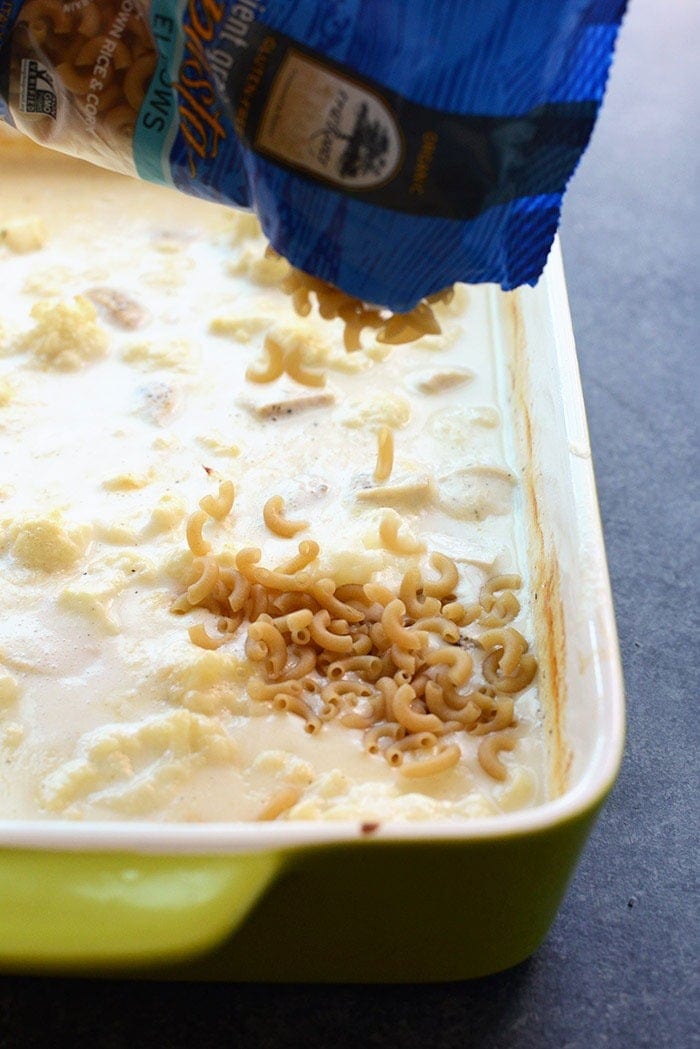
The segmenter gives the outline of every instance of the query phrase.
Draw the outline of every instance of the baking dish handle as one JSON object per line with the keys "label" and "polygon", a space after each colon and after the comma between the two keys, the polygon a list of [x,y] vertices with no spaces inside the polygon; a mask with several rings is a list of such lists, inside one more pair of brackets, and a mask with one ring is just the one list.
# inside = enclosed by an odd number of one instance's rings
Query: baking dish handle
{"label": "baking dish handle", "polygon": [[281,868],[283,855],[269,852],[230,856],[159,856],[113,853],[51,852],[15,849],[0,851],[0,970],[88,969],[92,966],[134,967],[165,960],[174,962],[204,950],[219,942],[241,922]]}

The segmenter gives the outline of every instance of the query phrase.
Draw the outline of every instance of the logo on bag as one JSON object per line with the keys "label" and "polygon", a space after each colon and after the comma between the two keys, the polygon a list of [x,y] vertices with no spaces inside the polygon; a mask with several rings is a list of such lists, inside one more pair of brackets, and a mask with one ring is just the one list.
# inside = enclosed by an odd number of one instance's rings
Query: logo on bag
{"label": "logo on bag", "polygon": [[335,173],[344,183],[350,180],[358,184],[365,184],[369,181],[384,180],[391,155],[390,129],[385,121],[373,114],[368,103],[364,100],[356,107],[352,127],[344,128],[342,118],[348,102],[348,93],[342,90],[338,95],[326,125],[311,137],[311,143],[318,141],[317,159],[321,164]]}
{"label": "logo on bag", "polygon": [[57,97],[52,76],[48,68],[36,59],[25,59],[21,61],[19,110],[26,114],[35,114],[49,116],[55,119],[57,114]]}
{"label": "logo on bag", "polygon": [[394,116],[381,98],[367,88],[305,56],[290,50],[275,77],[255,141],[255,147],[268,155],[348,189],[374,188],[389,181],[400,167],[403,157],[403,141]]}

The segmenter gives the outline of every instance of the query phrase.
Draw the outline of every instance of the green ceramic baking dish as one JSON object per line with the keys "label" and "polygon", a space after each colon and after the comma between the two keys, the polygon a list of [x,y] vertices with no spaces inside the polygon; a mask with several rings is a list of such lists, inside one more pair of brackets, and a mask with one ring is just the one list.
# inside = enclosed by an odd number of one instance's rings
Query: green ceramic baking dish
{"label": "green ceramic baking dish", "polygon": [[532,953],[545,937],[597,814],[617,774],[623,746],[624,716],[621,670],[584,413],[560,254],[557,245],[538,287],[507,294],[491,290],[491,334],[514,409],[513,453],[522,469],[522,510],[535,600],[536,639],[554,799],[532,810],[449,824],[314,823],[167,825],[142,823],[0,822],[0,967],[6,971],[123,972],[238,980],[381,981],[453,980],[481,976],[514,965]]}

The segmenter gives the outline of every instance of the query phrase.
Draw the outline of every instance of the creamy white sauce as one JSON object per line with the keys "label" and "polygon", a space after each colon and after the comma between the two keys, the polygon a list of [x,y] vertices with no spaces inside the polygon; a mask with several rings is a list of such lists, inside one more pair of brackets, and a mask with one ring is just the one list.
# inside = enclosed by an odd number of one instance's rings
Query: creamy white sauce
{"label": "creamy white sauce", "polygon": [[[248,699],[241,639],[212,653],[193,647],[186,626],[212,618],[200,609],[183,618],[169,612],[188,562],[184,523],[202,497],[230,477],[237,487],[234,510],[224,524],[206,526],[215,549],[261,546],[265,565],[279,564],[296,552],[296,541],[277,538],[262,525],[262,505],[274,493],[284,496],[288,515],[311,523],[298,537],[320,542],[322,566],[342,582],[375,577],[394,584],[413,561],[383,550],[377,530],[386,506],[395,507],[414,537],[459,562],[460,597],[472,602],[485,578],[497,571],[527,571],[516,535],[517,477],[503,450],[510,413],[494,359],[489,317],[489,288],[459,289],[454,304],[436,309],[444,332],[407,346],[383,347],[367,331],[361,352],[346,354],[339,323],[295,316],[290,300],[275,286],[277,264],[263,259],[264,243],[249,217],[60,159],[1,168],[0,230],[15,222],[13,238],[0,240],[0,588],[0,817],[149,818],[168,820],[252,819],[284,785],[299,787],[301,800],[281,818],[460,818],[530,806],[546,798],[545,752],[534,685],[516,700],[518,747],[503,757],[509,778],[497,784],[478,765],[475,740],[460,734],[464,757],[456,768],[421,781],[409,781],[361,746],[362,732],[329,722],[316,737],[305,734],[302,720]],[[306,363],[328,375],[324,389],[309,389],[287,377],[259,386],[245,380],[245,369],[262,358],[266,332],[304,347]],[[148,310],[147,324],[127,331],[74,300],[97,285],[117,289]],[[372,493],[378,428],[394,429],[395,464],[383,494]],[[526,586],[516,626],[530,638]],[[333,403],[297,409],[295,400],[331,394]],[[65,346],[50,335],[60,318],[72,333]],[[30,312],[40,302],[50,312],[39,322]]]}

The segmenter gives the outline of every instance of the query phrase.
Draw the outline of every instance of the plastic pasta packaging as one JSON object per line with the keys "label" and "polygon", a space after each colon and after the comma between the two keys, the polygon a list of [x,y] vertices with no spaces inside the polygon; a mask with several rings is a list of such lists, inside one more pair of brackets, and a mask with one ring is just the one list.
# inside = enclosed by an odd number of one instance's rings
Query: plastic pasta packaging
{"label": "plastic pasta packaging", "polygon": [[254,208],[272,245],[294,265],[362,299],[402,311],[456,281],[496,282],[506,289],[538,280],[558,223],[563,190],[591,136],[626,0],[236,0],[0,0],[0,115],[36,141],[105,166],[237,207]]}

